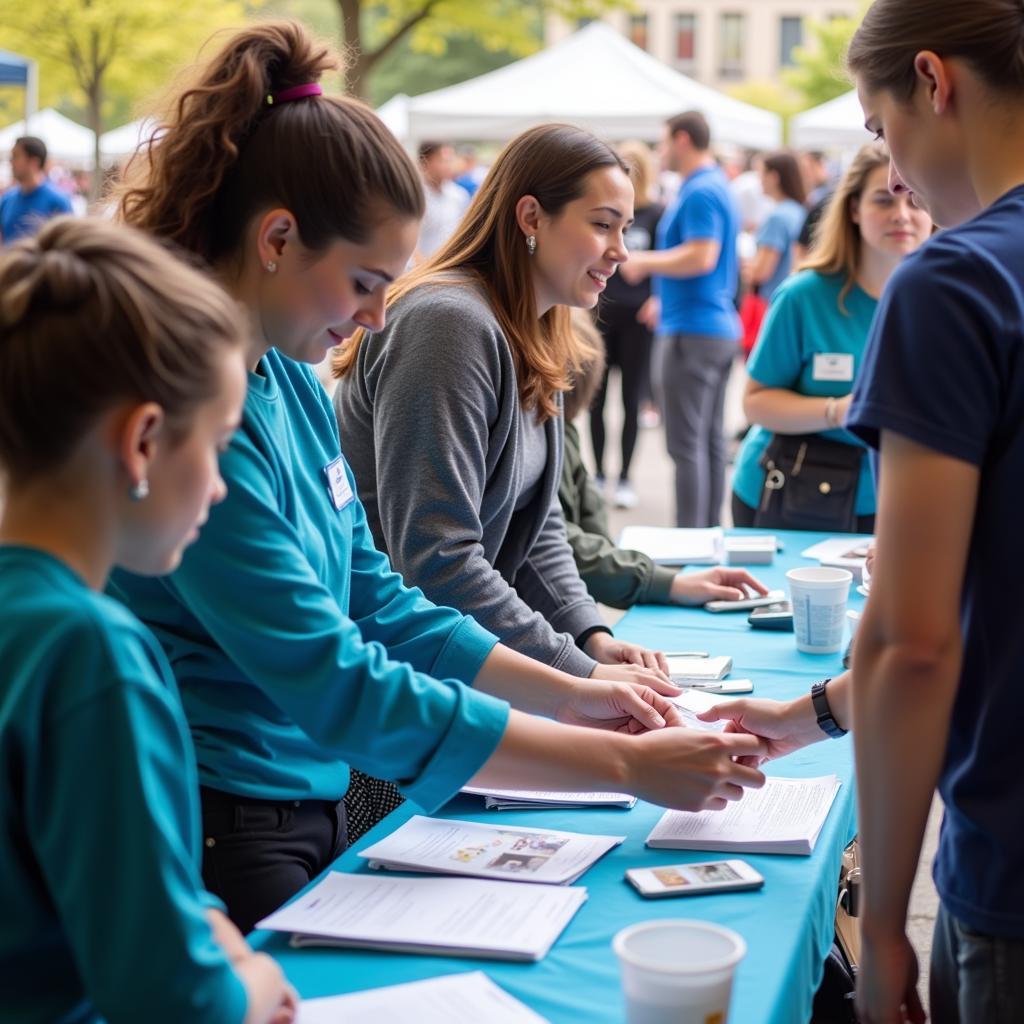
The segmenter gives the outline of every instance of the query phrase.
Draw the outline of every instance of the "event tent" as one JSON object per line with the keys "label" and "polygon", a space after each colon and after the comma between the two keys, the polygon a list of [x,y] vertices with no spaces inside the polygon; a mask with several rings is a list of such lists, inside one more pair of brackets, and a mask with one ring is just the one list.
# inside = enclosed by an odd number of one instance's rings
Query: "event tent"
{"label": "event tent", "polygon": [[593,22],[556,45],[507,66],[450,87],[409,98],[399,98],[382,108],[392,121],[392,130],[404,127],[403,141],[414,142],[435,138],[443,140],[505,140],[539,122],[564,121],[584,126],[612,142],[634,137],[654,142],[660,137],[666,117],[691,109],[701,110],[709,121],[714,141],[761,149],[775,148],[782,142],[782,124],[778,115],[724,95],[671,69],[602,22]]}
{"label": "event tent", "polygon": [[51,158],[76,168],[91,169],[94,163],[94,135],[91,130],[66,117],[52,108],[47,108],[30,117],[27,130],[25,121],[20,121],[0,129],[0,155],[6,155],[17,138],[28,134],[40,137],[45,142]]}
{"label": "event tent", "polygon": [[100,139],[100,149],[105,162],[112,163],[124,160],[132,156],[142,143],[148,140],[156,129],[156,121],[151,118],[143,118],[128,123],[104,133]]}
{"label": "event tent", "polygon": [[870,141],[871,137],[864,125],[864,115],[855,90],[851,91],[825,103],[794,116],[790,123],[790,143],[794,148],[829,150],[834,149],[853,150]]}

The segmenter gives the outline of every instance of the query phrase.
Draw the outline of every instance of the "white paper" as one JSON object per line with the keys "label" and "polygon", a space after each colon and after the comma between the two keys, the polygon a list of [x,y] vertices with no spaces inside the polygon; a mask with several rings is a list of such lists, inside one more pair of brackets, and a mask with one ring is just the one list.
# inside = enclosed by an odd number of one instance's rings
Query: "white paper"
{"label": "white paper", "polygon": [[387,875],[332,872],[309,891],[259,923],[258,927],[297,934],[300,945],[313,938],[354,946],[459,955],[478,955],[510,959],[537,960],[544,955],[586,898],[585,887],[568,888],[448,877],[406,878]]}
{"label": "white paper", "polygon": [[490,788],[464,787],[460,792],[470,795],[482,796],[486,798],[488,808],[514,804],[528,806],[533,805],[538,807],[555,806],[562,808],[598,806],[632,807],[637,799],[629,794],[618,793],[534,791]]}
{"label": "white paper", "polygon": [[667,655],[666,660],[670,678],[675,682],[685,685],[686,680],[714,681],[723,679],[729,674],[732,668],[732,658],[728,656],[720,656],[701,658]]}
{"label": "white paper", "polygon": [[811,546],[801,552],[802,557],[814,559],[827,566],[847,569],[853,573],[855,580],[860,580],[866,560],[868,546],[874,542],[874,538],[862,538],[847,536],[828,539]]}
{"label": "white paper", "polygon": [[385,987],[339,996],[307,1000],[301,1003],[296,1024],[408,1024],[411,1020],[419,1024],[549,1024],[546,1020],[499,987],[483,972],[470,972]]}
{"label": "white paper", "polygon": [[374,865],[399,869],[466,875],[485,878],[564,884],[572,882],[605,853],[624,840],[623,836],[590,835],[539,828],[490,825],[467,821],[429,818],[415,815],[388,836],[359,853]]}
{"label": "white paper", "polygon": [[691,689],[685,689],[680,695],[669,699],[682,714],[687,727],[693,728],[703,731],[723,731],[726,725],[725,721],[705,722],[695,716],[712,708],[735,698],[727,697]]}
{"label": "white paper", "polygon": [[668,848],[779,853],[810,853],[831,807],[840,784],[835,775],[821,777],[804,779],[769,777],[761,790],[748,789],[741,800],[729,803],[724,810],[695,812],[666,811],[648,837],[647,844]]}
{"label": "white paper", "polygon": [[724,533],[720,528],[692,529],[637,526],[626,526],[620,534],[619,547],[643,552],[656,562],[664,565],[713,564],[720,561],[723,555]]}

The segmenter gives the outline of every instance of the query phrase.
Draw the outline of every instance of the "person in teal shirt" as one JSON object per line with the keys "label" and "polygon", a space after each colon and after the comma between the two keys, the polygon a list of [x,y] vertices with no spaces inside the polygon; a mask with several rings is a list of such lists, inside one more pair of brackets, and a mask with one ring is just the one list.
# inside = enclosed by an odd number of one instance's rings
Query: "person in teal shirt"
{"label": "person in teal shirt", "polygon": [[311,367],[359,327],[383,327],[385,288],[403,271],[414,248],[424,204],[420,179],[409,157],[368,108],[353,99],[324,97],[316,80],[336,66],[296,22],[265,22],[235,33],[200,73],[200,86],[180,96],[149,160],[126,184],[120,211],[128,222],[166,237],[209,264],[250,316],[249,385],[241,427],[221,461],[229,493],[176,573],[158,582],[119,573],[113,589],[155,631],[170,658],[196,741],[203,813],[204,879],[244,931],[326,868],[347,843],[344,804],[350,766],[392,781],[430,812],[468,783],[572,790],[590,786],[630,790],[673,806],[720,806],[763,778],[735,761],[737,737],[716,735],[712,744],[687,730],[661,729],[680,720],[674,708],[646,683],[676,693],[657,673],[622,666],[622,680],[579,679],[510,651],[467,616],[432,604],[403,582],[371,542],[332,409]]}
{"label": "person in teal shirt", "polygon": [[792,154],[781,151],[768,155],[763,162],[762,176],[764,192],[775,204],[756,235],[756,255],[744,271],[744,282],[754,287],[762,298],[770,301],[777,289],[792,271],[792,251],[806,219],[805,187],[798,163]]}
{"label": "person in teal shirt", "polygon": [[101,221],[64,219],[0,253],[0,462],[7,484],[0,526],[0,983],[0,1019],[19,1023],[285,1024],[294,1019],[297,1001],[271,958],[252,952],[201,882],[199,810],[194,752],[172,673],[156,638],[102,588],[113,563],[147,574],[172,570],[211,504],[224,496],[215,455],[238,423],[244,388],[243,346],[234,306],[218,288],[144,237]]}
{"label": "person in teal shirt", "polygon": [[[902,257],[926,241],[932,226],[928,215],[913,205],[908,196],[892,196],[887,186],[888,156],[884,148],[871,143],[861,149],[844,176],[823,219],[807,267],[779,286],[770,306],[749,363],[744,408],[751,425],[737,456],[733,487],[732,513],[735,526],[754,526],[765,480],[765,470],[759,462],[775,434],[821,433],[824,438],[864,447],[860,441],[842,428],[880,294]],[[875,489],[868,458],[862,459],[855,505],[858,532],[874,532]]]}

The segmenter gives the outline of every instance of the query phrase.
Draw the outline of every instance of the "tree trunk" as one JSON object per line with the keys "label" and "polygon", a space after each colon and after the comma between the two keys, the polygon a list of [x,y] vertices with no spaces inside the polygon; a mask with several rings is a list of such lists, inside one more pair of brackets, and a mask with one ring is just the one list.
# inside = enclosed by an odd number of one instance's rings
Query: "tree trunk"
{"label": "tree trunk", "polygon": [[102,73],[97,73],[91,82],[87,91],[88,109],[88,127],[94,132],[94,170],[91,181],[89,200],[90,206],[99,199],[103,181],[103,170],[101,159],[100,139],[104,128],[102,112],[103,90]]}
{"label": "tree trunk", "polygon": [[367,61],[364,49],[361,20],[363,4],[361,0],[338,0],[341,18],[343,50],[345,57],[345,82],[347,90],[356,97],[365,99],[368,80],[368,74],[371,65]]}

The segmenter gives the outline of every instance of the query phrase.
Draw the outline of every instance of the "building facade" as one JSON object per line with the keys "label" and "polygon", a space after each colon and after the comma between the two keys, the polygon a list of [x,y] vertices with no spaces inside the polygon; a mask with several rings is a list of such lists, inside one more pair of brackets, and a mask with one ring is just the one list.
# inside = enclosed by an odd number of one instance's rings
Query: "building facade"
{"label": "building facade", "polygon": [[[740,81],[772,81],[778,79],[782,70],[793,64],[793,50],[808,41],[807,22],[857,16],[858,0],[634,0],[634,10],[611,12],[602,19],[669,66],[708,85],[724,90]],[[551,46],[573,32],[578,25],[553,17],[546,24],[546,43]]]}

